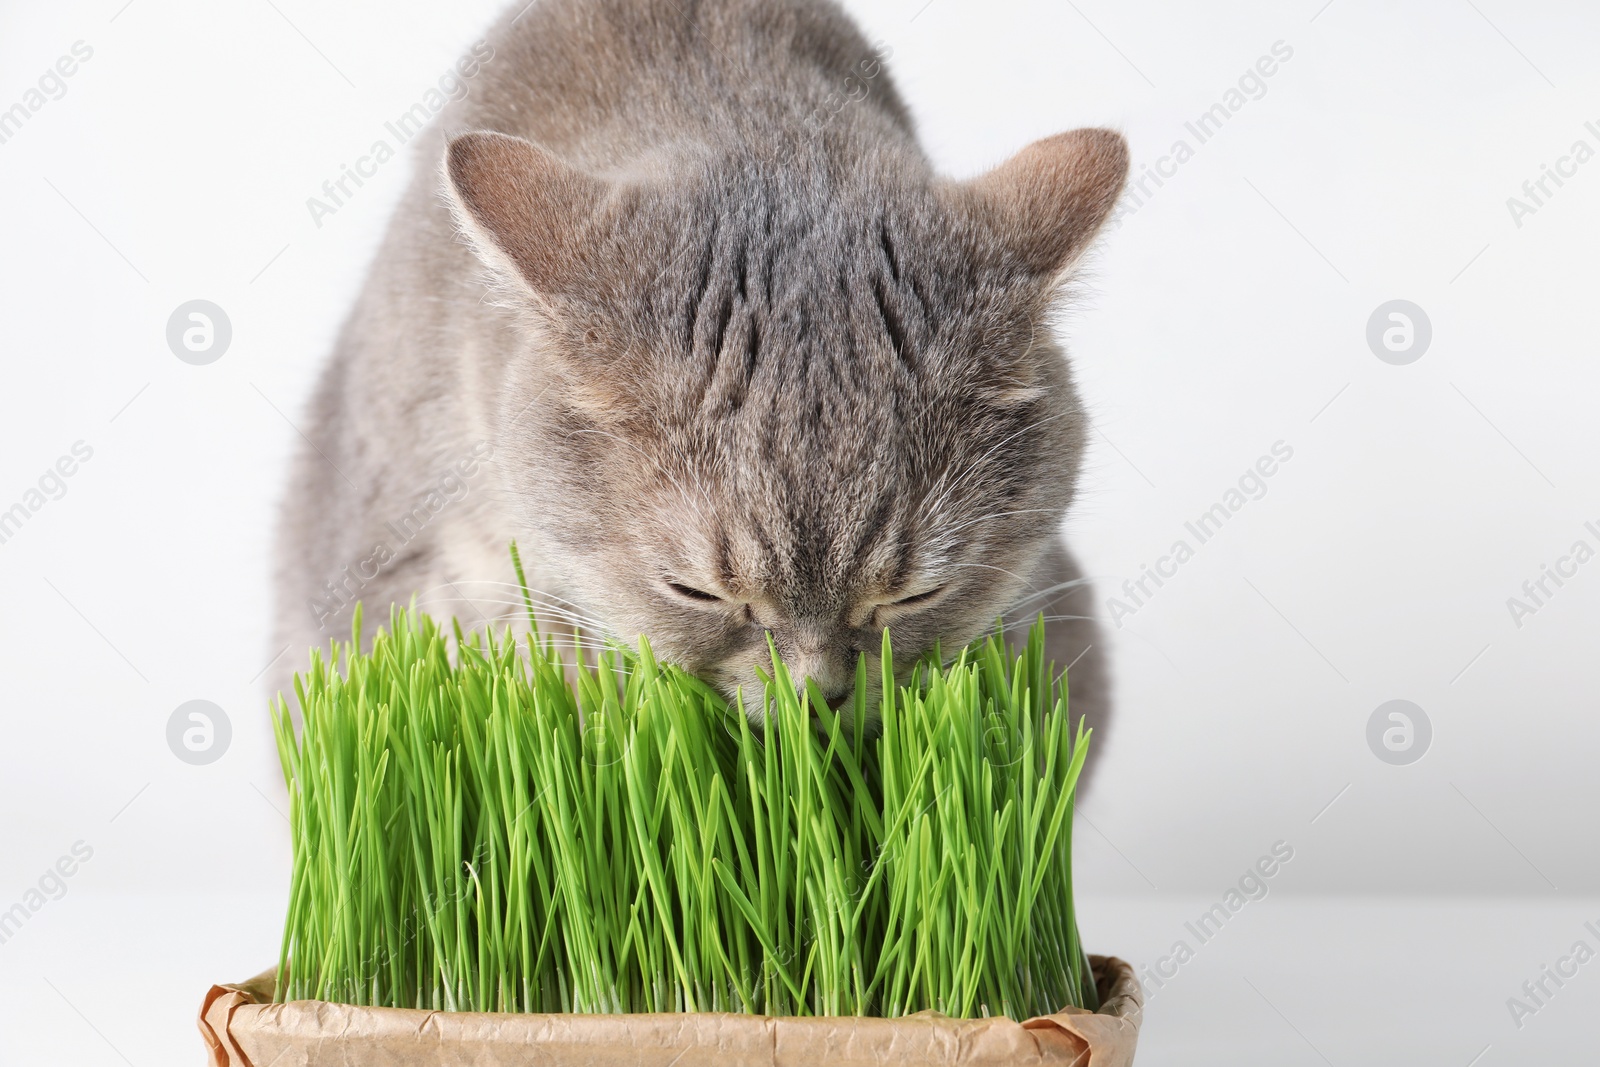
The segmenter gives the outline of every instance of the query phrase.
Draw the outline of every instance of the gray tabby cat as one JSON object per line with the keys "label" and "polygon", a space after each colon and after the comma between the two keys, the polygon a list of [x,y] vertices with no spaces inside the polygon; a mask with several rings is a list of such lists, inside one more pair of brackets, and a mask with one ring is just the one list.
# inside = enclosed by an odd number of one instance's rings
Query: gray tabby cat
{"label": "gray tabby cat", "polygon": [[1049,322],[1067,274],[1113,208],[1128,168],[1122,137],[1090,128],[1043,139],[978,179],[958,182],[934,174],[875,49],[831,0],[540,0],[494,29],[466,96],[447,107],[421,143],[420,172],[396,215],[315,397],[280,530],[280,686],[310,646],[347,633],[354,601],[365,600],[368,629],[409,597],[467,620],[511,617],[509,539],[518,539],[545,618],[631,641],[638,636],[727,692],[757,692],[769,632],[792,669],[835,698],[851,691],[858,654],[874,662],[886,626],[904,664],[937,640],[952,651],[1006,614],[1021,623],[1048,614],[1052,656],[1070,671],[1073,711],[1102,726],[1109,696],[1088,593],[1057,532],[1078,476],[1087,423]]}

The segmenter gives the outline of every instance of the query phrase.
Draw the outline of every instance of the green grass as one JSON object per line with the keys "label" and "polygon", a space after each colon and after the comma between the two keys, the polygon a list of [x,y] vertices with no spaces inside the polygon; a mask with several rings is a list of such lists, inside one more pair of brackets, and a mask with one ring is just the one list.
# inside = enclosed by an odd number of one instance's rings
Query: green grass
{"label": "green grass", "polygon": [[[1065,700],[1044,659],[1042,621],[1018,651],[993,638],[965,650],[951,665],[919,664],[906,685],[896,685],[887,633],[879,678],[858,668],[854,716],[838,716],[813,694],[798,695],[777,655],[758,727],[699,680],[654,658],[648,645],[601,654],[595,667],[568,664],[550,639],[444,630],[426,615],[395,608],[369,648],[340,644],[295,681],[304,724],[297,735],[284,702],[274,708],[275,731],[291,798],[293,873],[276,997],[449,1010],[567,1012],[731,1011],[775,1015],[902,1015],[930,1008],[957,1017],[1004,1015],[1019,1019],[1097,1001],[1074,918],[1070,858],[1074,786],[1088,749],[1085,730],[1071,731]],[[863,733],[869,687],[880,688],[881,733]]]}

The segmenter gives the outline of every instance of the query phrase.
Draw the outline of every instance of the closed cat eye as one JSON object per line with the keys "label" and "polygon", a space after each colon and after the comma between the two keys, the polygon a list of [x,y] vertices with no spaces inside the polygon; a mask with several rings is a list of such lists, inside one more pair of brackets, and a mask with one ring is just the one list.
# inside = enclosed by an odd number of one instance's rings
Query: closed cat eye
{"label": "closed cat eye", "polygon": [[667,580],[665,584],[672,592],[684,598],[705,603],[715,603],[722,602],[724,598],[709,592],[691,587],[675,581]]}
{"label": "closed cat eye", "polygon": [[944,585],[893,601],[887,606],[896,607],[911,606],[930,601],[943,591]]}

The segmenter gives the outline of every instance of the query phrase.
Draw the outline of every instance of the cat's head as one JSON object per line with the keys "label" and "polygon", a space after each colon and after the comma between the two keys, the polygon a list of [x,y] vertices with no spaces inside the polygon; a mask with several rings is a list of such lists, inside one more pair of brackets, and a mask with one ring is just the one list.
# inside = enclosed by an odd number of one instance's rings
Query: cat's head
{"label": "cat's head", "polygon": [[859,654],[874,668],[885,626],[903,664],[938,642],[951,651],[980,634],[1023,593],[1073,494],[1086,428],[1064,358],[1048,326],[1062,280],[1111,211],[1128,167],[1123,138],[1105,130],[1078,130],[1035,143],[993,171],[965,183],[933,177],[920,163],[865,157],[853,168],[783,167],[735,158],[604,178],[579,172],[530,142],[494,133],[465,134],[448,146],[445,181],[459,227],[488,268],[516,350],[492,399],[523,530],[562,563],[566,595],[624,640],[647,634],[658,652],[756,704],[769,633],[790,668],[836,699],[851,691]]}

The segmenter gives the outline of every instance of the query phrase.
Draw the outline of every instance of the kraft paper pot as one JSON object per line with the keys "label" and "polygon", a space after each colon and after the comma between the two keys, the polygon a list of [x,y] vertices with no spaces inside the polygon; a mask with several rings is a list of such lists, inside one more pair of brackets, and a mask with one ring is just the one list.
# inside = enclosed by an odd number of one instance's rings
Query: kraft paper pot
{"label": "kraft paper pot", "polygon": [[1090,957],[1103,1005],[1097,1013],[1074,1008],[1020,1022],[1002,1018],[960,1020],[929,1013],[894,1019],[850,1017],[769,1017],[722,1013],[603,1015],[449,1012],[355,1006],[316,1001],[273,1004],[274,970],[243,983],[211,987],[200,1010],[199,1025],[213,1067],[586,1067],[717,1067],[822,1064],[840,1067],[890,1067],[902,1064],[978,1067],[1038,1064],[1065,1067],[1126,1067],[1133,1061],[1143,999],[1131,966],[1113,957]]}

